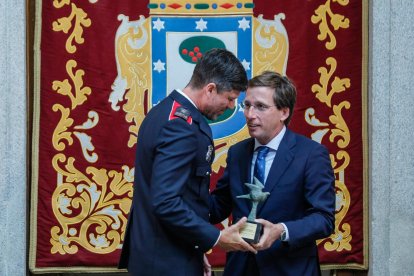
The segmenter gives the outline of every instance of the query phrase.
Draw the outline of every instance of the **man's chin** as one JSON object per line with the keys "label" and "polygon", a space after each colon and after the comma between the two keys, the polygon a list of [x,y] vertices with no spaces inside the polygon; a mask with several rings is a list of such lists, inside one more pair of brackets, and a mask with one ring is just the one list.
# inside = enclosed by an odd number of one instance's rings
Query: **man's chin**
{"label": "man's chin", "polygon": [[249,128],[248,126],[248,130],[249,134],[252,138],[256,138],[259,132],[258,132],[257,128]]}
{"label": "man's chin", "polygon": [[217,120],[219,116],[223,114],[225,112],[222,112],[214,114],[209,114],[205,115],[209,120],[213,121]]}
{"label": "man's chin", "polygon": [[218,117],[218,115],[213,115],[215,114],[211,115],[213,114],[204,114],[204,115],[208,120],[213,121],[217,119]]}
{"label": "man's chin", "polygon": [[248,126],[248,129],[250,133],[253,133],[258,130],[258,127],[256,126]]}
{"label": "man's chin", "polygon": [[254,130],[250,129],[249,127],[248,129],[249,135],[254,138]]}

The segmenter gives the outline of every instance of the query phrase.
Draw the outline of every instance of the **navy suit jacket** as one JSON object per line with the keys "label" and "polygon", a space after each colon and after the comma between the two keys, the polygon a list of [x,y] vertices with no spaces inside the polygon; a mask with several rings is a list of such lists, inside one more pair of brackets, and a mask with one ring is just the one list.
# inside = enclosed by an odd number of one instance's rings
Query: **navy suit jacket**
{"label": "navy suit jacket", "polygon": [[[334,188],[334,176],[328,152],[324,146],[310,139],[295,133],[287,129],[278,149],[263,190],[270,193],[265,202],[258,205],[257,218],[262,218],[274,223],[284,222],[287,227],[289,234],[289,242],[282,242],[278,240],[268,249],[259,252],[255,257],[261,275],[319,275],[319,267],[316,240],[330,235],[334,228],[335,193]],[[241,198],[239,199],[235,196],[247,194],[250,190],[243,184],[251,181],[251,165],[254,148],[254,139],[250,138],[236,144],[229,149],[227,159],[227,166],[223,175],[212,194],[210,209],[211,214],[210,221],[214,223],[219,223],[231,214],[234,221],[248,215],[251,209],[251,201]],[[232,252],[227,255],[225,275],[243,275],[249,252]]]}
{"label": "navy suit jacket", "polygon": [[138,136],[135,169],[134,193],[122,250],[119,268],[127,268],[134,275],[203,275],[203,253],[212,248],[219,236],[219,230],[208,222],[209,218],[209,209],[208,205],[211,164],[214,158],[214,150],[211,130],[207,122],[199,111],[184,97],[175,90],[150,111],[141,125]]}

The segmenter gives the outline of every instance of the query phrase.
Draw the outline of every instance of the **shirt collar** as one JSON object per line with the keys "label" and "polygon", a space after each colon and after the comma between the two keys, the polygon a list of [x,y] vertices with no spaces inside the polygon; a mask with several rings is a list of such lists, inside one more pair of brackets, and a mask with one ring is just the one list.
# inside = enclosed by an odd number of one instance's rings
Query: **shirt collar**
{"label": "shirt collar", "polygon": [[179,89],[175,89],[176,91],[184,97],[192,104],[193,104],[196,109],[198,109],[198,108],[194,102],[181,90]]}
{"label": "shirt collar", "polygon": [[257,140],[256,138],[255,141],[255,145],[254,147],[255,151],[258,147],[262,146],[266,146],[273,150],[277,150],[286,131],[286,126],[284,125],[282,129],[270,142],[265,145],[260,144]]}

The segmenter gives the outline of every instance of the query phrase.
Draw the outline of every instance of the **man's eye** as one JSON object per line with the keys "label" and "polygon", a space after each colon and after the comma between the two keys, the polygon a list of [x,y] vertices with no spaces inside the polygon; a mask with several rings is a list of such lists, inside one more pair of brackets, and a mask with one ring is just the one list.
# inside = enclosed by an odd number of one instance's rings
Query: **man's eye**
{"label": "man's eye", "polygon": [[259,104],[255,107],[260,111],[264,111],[267,107],[267,106],[263,104]]}

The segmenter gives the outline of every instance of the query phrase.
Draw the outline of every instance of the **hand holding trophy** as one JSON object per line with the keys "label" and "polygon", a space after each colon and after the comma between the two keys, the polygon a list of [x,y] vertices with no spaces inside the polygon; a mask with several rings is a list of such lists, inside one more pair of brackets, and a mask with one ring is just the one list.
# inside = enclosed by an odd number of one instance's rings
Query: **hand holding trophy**
{"label": "hand holding trophy", "polygon": [[263,225],[255,221],[257,213],[257,208],[260,203],[265,201],[270,194],[269,192],[263,192],[264,185],[254,176],[254,183],[244,183],[250,190],[249,194],[241,195],[237,196],[237,198],[244,198],[250,200],[252,203],[252,208],[248,216],[246,224],[241,230],[240,233],[243,239],[252,244],[258,243],[263,226]]}

